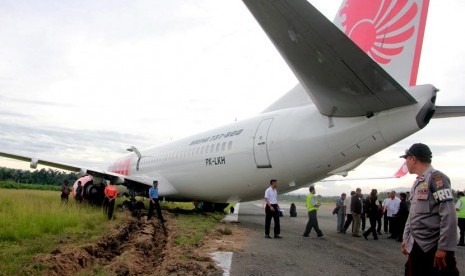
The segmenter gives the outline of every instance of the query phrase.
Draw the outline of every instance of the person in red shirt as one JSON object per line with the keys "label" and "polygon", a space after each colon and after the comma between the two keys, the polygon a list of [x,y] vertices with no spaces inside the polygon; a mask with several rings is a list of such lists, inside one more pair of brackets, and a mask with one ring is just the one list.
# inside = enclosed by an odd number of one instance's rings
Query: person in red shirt
{"label": "person in red shirt", "polygon": [[104,192],[105,196],[105,202],[104,204],[105,210],[108,216],[108,219],[111,220],[112,218],[113,213],[115,204],[115,200],[117,196],[118,192],[115,186],[111,183],[105,188]]}

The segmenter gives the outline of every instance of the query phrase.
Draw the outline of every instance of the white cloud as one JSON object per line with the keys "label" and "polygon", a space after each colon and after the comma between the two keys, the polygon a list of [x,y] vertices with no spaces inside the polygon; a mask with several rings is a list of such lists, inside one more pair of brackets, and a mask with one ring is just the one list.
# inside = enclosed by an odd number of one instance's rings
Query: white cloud
{"label": "white cloud", "polygon": [[[105,167],[107,160],[125,152],[125,148],[130,145],[141,147],[165,142],[253,115],[261,111],[295,85],[296,79],[255,20],[241,1],[188,0],[158,1],[89,1],[67,2],[26,0],[22,1],[6,0],[0,7],[0,119],[2,130],[0,136],[0,149],[22,153],[35,153],[56,158],[68,163],[84,162]],[[431,1],[418,83],[432,83],[441,89],[437,102],[441,104],[465,104],[464,90],[465,84],[463,37],[460,31],[461,11],[465,10],[465,2],[457,0]],[[414,142],[423,142],[432,145],[435,166],[451,176],[458,187],[464,187],[460,164],[464,146],[463,119],[434,120],[426,129],[372,157],[349,176],[358,177],[384,176],[393,174],[402,163],[397,157]],[[319,189],[330,194],[337,194],[359,185],[366,189],[409,185],[411,178],[377,181],[321,183]],[[331,21],[339,7],[339,1],[311,0]]]}

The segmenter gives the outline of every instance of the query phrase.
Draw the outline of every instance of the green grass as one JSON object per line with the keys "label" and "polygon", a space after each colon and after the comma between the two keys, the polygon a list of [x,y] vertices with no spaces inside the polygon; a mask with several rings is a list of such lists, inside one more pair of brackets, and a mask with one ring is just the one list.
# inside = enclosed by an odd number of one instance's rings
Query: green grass
{"label": "green grass", "polygon": [[191,213],[189,214],[183,214],[178,216],[176,222],[176,226],[178,229],[178,233],[174,240],[174,244],[178,246],[192,246],[196,247],[200,246],[205,236],[215,229],[216,224],[226,215],[219,213],[208,213],[204,214],[198,213]]}
{"label": "green grass", "polygon": [[[46,265],[34,261],[33,257],[38,254],[47,254],[63,246],[72,245],[78,246],[95,242],[111,229],[124,222],[125,216],[114,213],[116,220],[108,221],[100,207],[93,207],[86,205],[75,205],[74,199],[70,198],[68,205],[62,205],[59,191],[0,189],[0,275],[9,275],[40,274]],[[215,226],[225,215],[220,213],[208,213],[204,214],[192,211],[193,207],[192,203],[177,203],[165,202],[161,204],[164,209],[177,209],[181,211],[175,213],[176,219],[173,220],[177,234],[173,243],[178,246],[193,247],[200,246],[207,235],[215,230]],[[95,267],[92,275],[104,275],[102,268]],[[125,199],[119,198],[117,204]],[[223,230],[228,233],[228,228]],[[148,203],[148,199],[143,202]]]}
{"label": "green grass", "polygon": [[5,182],[0,182],[0,189],[18,189],[37,190],[60,191],[61,190],[61,186],[51,185],[33,184],[17,183],[9,181]]}
{"label": "green grass", "polygon": [[[53,191],[23,190],[0,189],[0,265],[0,275],[22,274],[20,269],[22,265],[30,263],[33,256],[39,253],[48,253],[55,249],[61,240],[70,241],[76,244],[87,242],[95,236],[104,232],[110,225],[100,208],[95,208],[85,205],[76,206],[71,198],[68,205],[62,205],[60,198],[60,193]],[[40,264],[36,266],[40,269]]]}
{"label": "green grass", "polygon": [[[192,202],[174,202],[164,201],[160,201],[160,205],[162,209],[167,209],[174,210],[178,209],[185,210],[193,210],[194,208],[194,206]],[[146,208],[148,208],[149,201],[147,199],[147,204]]]}

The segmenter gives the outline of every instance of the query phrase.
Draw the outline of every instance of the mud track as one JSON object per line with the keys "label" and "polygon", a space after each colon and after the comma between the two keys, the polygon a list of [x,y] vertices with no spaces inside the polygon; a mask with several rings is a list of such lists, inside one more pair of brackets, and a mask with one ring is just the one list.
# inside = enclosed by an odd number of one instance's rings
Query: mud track
{"label": "mud track", "polygon": [[35,256],[35,263],[41,263],[41,275],[91,275],[95,274],[104,275],[222,275],[222,270],[217,267],[209,255],[190,251],[182,253],[188,256],[188,260],[180,260],[179,255],[183,249],[178,248],[173,246],[172,241],[176,234],[176,230],[171,228],[169,223],[161,224],[157,220],[146,222],[142,220],[130,219],[121,227],[99,241],[95,244],[78,247],[66,246],[62,249],[58,249],[46,255]]}

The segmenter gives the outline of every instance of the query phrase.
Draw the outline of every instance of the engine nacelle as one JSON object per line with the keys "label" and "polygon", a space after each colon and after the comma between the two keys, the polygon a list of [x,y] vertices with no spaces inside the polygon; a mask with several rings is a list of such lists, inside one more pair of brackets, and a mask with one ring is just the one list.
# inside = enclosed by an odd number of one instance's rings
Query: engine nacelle
{"label": "engine nacelle", "polygon": [[86,199],[90,204],[100,206],[103,204],[104,196],[104,187],[103,185],[95,184],[91,182],[84,185],[84,199]]}
{"label": "engine nacelle", "polygon": [[72,190],[74,199],[76,196],[76,191],[78,186],[77,182],[81,182],[82,187],[83,191],[82,195],[84,200],[93,205],[101,206],[103,204],[104,196],[104,192],[105,186],[100,182],[94,183],[94,180],[92,176],[84,176],[75,181],[73,185],[73,189]]}

